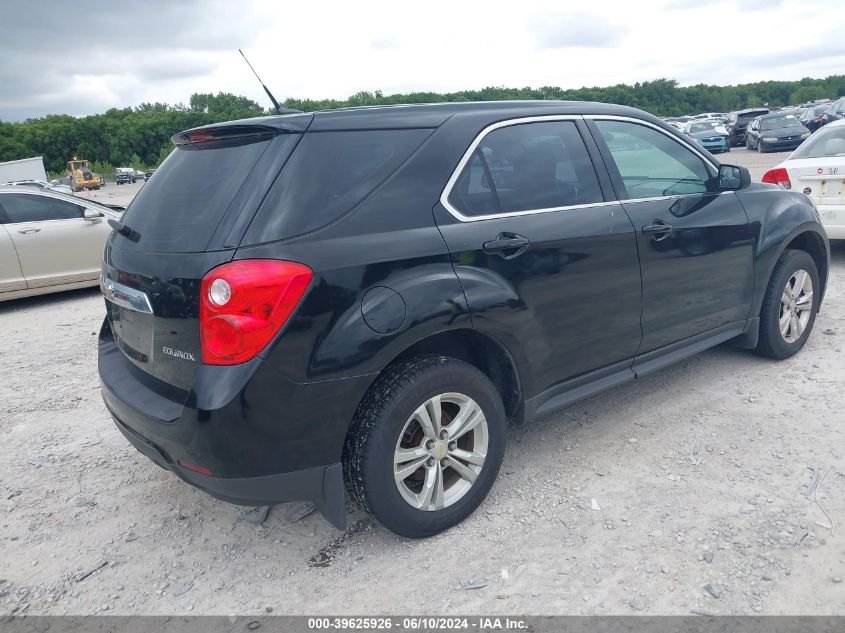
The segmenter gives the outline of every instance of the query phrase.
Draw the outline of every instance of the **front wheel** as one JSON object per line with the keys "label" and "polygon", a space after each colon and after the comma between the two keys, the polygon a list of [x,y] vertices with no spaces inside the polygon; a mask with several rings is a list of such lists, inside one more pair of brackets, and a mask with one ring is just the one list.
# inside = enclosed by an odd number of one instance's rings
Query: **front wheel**
{"label": "front wheel", "polygon": [[790,249],[786,251],[776,265],[771,277],[765,294],[760,316],[760,331],[757,352],[770,358],[783,359],[793,356],[804,346],[813,327],[818,307],[820,285],[816,264],[810,255],[803,251]]}
{"label": "front wheel", "polygon": [[413,538],[432,536],[461,522],[477,508],[487,495],[497,476],[503,457],[506,440],[506,417],[500,395],[487,377],[475,367],[451,357],[426,355],[400,362],[385,370],[359,406],[344,449],[344,475],[350,492],[356,503],[394,533]]}

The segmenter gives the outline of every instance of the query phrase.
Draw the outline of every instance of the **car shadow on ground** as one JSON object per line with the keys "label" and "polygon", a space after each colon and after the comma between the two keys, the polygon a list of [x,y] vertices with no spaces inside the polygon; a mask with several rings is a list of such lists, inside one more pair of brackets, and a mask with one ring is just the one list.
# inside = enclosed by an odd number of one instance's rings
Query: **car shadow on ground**
{"label": "car shadow on ground", "polygon": [[[89,298],[94,298],[100,294],[98,286],[91,286],[93,287],[52,293],[17,299],[8,300],[0,302],[0,315],[17,311],[30,309],[38,307],[50,307],[60,309],[71,305],[78,300],[83,300]],[[99,326],[99,322],[95,325]]]}

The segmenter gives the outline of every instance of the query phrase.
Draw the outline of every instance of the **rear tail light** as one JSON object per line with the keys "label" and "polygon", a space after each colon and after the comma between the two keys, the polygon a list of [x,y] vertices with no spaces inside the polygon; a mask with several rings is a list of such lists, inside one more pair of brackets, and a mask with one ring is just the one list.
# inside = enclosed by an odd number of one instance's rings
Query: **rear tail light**
{"label": "rear tail light", "polygon": [[203,363],[215,365],[235,365],[254,358],[270,341],[288,320],[307,290],[313,277],[312,270],[303,264],[274,260],[242,260],[228,263],[213,269],[201,280],[200,331]]}
{"label": "rear tail light", "polygon": [[782,168],[775,168],[766,172],[762,178],[762,182],[778,185],[785,189],[791,189],[791,183],[786,169]]}

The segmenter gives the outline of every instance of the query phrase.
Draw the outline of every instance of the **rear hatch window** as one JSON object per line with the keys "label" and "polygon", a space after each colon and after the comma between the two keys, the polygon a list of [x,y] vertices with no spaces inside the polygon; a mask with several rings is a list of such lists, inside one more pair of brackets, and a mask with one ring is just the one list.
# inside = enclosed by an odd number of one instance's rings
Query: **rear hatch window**
{"label": "rear hatch window", "polygon": [[259,209],[244,239],[244,244],[255,244],[289,238],[320,228],[334,221],[355,207],[394,172],[432,133],[433,129],[400,129],[392,130],[307,132]]}
{"label": "rear hatch window", "polygon": [[150,253],[201,252],[207,249],[213,237],[247,178],[260,162],[271,143],[272,135],[254,135],[177,146],[157,171],[155,179],[144,185],[125,213],[123,222],[140,234],[141,238],[136,244],[124,239],[121,248]]}

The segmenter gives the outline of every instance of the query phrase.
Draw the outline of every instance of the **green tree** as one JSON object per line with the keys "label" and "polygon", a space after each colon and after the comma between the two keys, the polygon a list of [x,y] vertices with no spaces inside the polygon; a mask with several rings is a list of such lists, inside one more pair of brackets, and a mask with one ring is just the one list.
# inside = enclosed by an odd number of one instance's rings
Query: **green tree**
{"label": "green tree", "polygon": [[[112,108],[101,114],[83,117],[52,115],[16,123],[0,121],[0,161],[43,155],[46,169],[52,173],[64,173],[67,161],[74,156],[87,159],[104,170],[118,166],[140,167],[160,164],[172,149],[171,136],[183,130],[220,121],[261,116],[269,113],[259,104],[246,97],[221,92],[193,94],[187,104],[143,103],[133,108]],[[289,98],[283,103],[285,107],[309,112],[324,109],[352,106],[524,99],[586,100],[631,105],[662,116],[733,110],[766,104],[771,107],[800,103],[811,99],[836,98],[845,94],[845,75],[833,75],[822,79],[806,78],[796,81],[768,81],[730,86],[696,85],[680,87],[675,80],[663,78],[633,84],[569,89],[553,86],[512,88],[503,86],[490,86],[447,93],[419,92],[386,95],[380,90],[359,92],[346,99],[311,99]]]}

